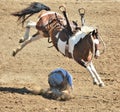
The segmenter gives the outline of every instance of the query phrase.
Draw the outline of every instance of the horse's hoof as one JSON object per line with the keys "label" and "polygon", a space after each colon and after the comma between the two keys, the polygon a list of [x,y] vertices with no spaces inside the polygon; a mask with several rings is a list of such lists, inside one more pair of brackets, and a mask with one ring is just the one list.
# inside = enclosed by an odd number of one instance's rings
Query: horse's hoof
{"label": "horse's hoof", "polygon": [[93,85],[98,85],[98,83],[97,82],[93,82]]}
{"label": "horse's hoof", "polygon": [[105,86],[104,83],[100,83],[99,86],[100,87],[104,87]]}
{"label": "horse's hoof", "polygon": [[24,42],[24,40],[22,39],[20,39],[19,42],[20,43]]}
{"label": "horse's hoof", "polygon": [[12,56],[14,56],[15,58],[16,53],[17,52],[13,51]]}
{"label": "horse's hoof", "polygon": [[98,81],[94,79],[93,81],[93,85],[99,85],[99,82]]}

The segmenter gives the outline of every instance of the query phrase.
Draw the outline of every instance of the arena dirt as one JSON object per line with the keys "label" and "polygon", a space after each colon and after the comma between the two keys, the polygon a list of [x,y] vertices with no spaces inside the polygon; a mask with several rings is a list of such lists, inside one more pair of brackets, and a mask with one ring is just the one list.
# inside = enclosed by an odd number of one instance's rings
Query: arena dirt
{"label": "arena dirt", "polygon": [[[22,26],[17,23],[17,19],[9,14],[15,11],[18,11],[28,6],[28,5],[35,0],[1,0],[0,3],[0,112],[120,112],[120,1],[118,0],[82,0],[56,0],[52,1],[48,0],[38,0],[41,2],[51,7],[52,10],[61,13],[58,7],[64,4],[66,7],[69,19],[69,20],[73,20],[78,21],[79,25],[81,25],[80,21],[80,17],[78,13],[78,9],[82,7],[86,9],[85,17],[86,21],[86,25],[97,26],[100,34],[106,44],[106,52],[98,59],[93,60],[95,66],[106,86],[102,88],[94,85],[88,71],[74,61],[65,57],[58,52],[56,50],[51,44],[47,42],[47,39],[41,39],[28,45],[20,52],[15,56],[17,57],[12,57],[12,50],[18,46],[19,39],[24,35],[25,28],[20,27]],[[57,101],[48,99],[43,97],[39,95],[35,95],[31,94],[27,91],[26,87],[30,87],[37,86],[41,88],[48,88],[48,84],[47,80],[49,72],[57,67],[61,67],[69,71],[73,75],[74,89],[73,93],[75,97],[68,101]],[[36,21],[38,16],[36,13],[30,20]],[[33,28],[31,32],[32,35],[35,31]]]}

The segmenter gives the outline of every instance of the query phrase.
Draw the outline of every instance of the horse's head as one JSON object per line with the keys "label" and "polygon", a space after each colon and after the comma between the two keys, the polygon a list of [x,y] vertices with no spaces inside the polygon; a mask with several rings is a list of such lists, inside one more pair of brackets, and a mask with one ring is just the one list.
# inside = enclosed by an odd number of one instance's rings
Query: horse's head
{"label": "horse's head", "polygon": [[99,45],[100,41],[99,43],[98,29],[96,28],[92,31],[91,35],[92,34],[94,45],[95,43],[95,48],[94,52],[95,50],[95,56],[94,54],[95,58],[98,58],[100,56]]}

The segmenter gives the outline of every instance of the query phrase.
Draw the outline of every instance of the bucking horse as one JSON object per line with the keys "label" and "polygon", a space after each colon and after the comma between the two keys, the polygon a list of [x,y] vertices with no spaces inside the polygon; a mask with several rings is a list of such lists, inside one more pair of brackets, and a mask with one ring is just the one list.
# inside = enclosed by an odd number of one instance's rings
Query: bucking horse
{"label": "bucking horse", "polygon": [[[93,64],[92,59],[95,58],[93,57],[98,58],[100,54],[99,49],[99,35],[98,30],[97,28],[85,26],[79,27],[77,23],[73,21],[71,22],[69,22],[67,17],[65,8],[61,6],[59,7],[63,14],[60,14],[56,12],[52,11],[51,11],[50,7],[38,2],[33,2],[26,8],[20,11],[12,13],[12,15],[18,17],[18,20],[23,26],[25,22],[27,23],[25,27],[26,27],[26,30],[24,35],[19,41],[20,44],[21,42],[21,45],[15,49],[13,51],[12,55],[14,56],[25,47],[25,46],[33,41],[43,37],[48,38],[48,43],[52,42],[53,45],[56,49],[58,51],[68,58],[72,58],[73,59],[79,64],[86,68],[89,72],[93,80],[93,84],[100,85],[98,86],[102,87],[104,86],[104,82],[102,81]],[[30,21],[26,22],[26,20],[30,17],[36,13],[38,13],[38,15],[37,22]],[[30,36],[29,37],[30,28],[35,28],[38,30],[37,31],[34,35]]]}

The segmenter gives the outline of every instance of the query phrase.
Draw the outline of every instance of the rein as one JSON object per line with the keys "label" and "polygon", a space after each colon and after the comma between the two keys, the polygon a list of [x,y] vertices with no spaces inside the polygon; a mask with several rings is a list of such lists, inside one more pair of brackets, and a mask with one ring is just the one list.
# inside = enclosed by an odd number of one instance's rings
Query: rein
{"label": "rein", "polygon": [[106,50],[106,45],[102,38],[101,34],[99,37],[102,43],[104,48],[100,54],[104,54]]}

